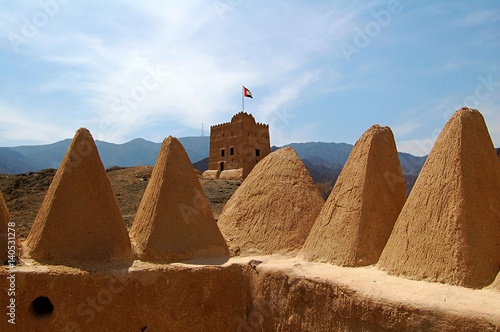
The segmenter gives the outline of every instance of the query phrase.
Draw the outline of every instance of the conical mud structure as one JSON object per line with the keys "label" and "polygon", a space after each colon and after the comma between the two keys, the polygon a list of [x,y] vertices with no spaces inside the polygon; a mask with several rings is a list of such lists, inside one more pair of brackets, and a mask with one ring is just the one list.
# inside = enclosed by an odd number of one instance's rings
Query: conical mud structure
{"label": "conical mud structure", "polygon": [[403,206],[406,197],[404,176],[401,168],[393,135],[389,127],[383,127],[376,125],[368,129],[356,143],[329,197],[317,219],[304,245],[302,253],[306,259],[315,261],[326,262],[344,266],[362,266],[376,263],[390,235],[395,222]]}
{"label": "conical mud structure", "polygon": [[49,262],[72,261],[120,261],[133,259],[130,243],[125,225],[108,177],[101,161],[94,141],[88,129],[81,128],[77,132],[50,186],[25,243],[26,249],[26,254],[32,258]]}
{"label": "conical mud structure", "polygon": [[[0,265],[4,264],[4,262],[8,261],[8,251],[9,245],[8,241],[9,239],[8,232],[8,225],[11,221],[11,217],[3,197],[0,192]],[[14,240],[15,242],[15,237]]]}
{"label": "conical mud structure", "polygon": [[323,199],[304,165],[292,148],[285,148],[273,152],[257,164],[246,179],[226,204],[218,222],[222,232],[229,243],[232,254],[239,255],[283,253],[300,249],[308,235],[314,221],[324,203]]}
{"label": "conical mud structure", "polygon": [[179,141],[171,136],[164,140],[159,155],[130,232],[130,236],[138,257],[143,260],[177,261],[190,259],[228,257],[229,253],[224,239],[218,228],[207,200],[187,154]]}
{"label": "conical mud structure", "polygon": [[496,278],[494,282],[492,283],[491,288],[495,290],[500,291],[500,271]]}
{"label": "conical mud structure", "polygon": [[492,283],[500,269],[500,163],[496,155],[482,115],[476,110],[464,108],[455,113],[443,129],[435,144],[395,225],[394,229],[380,258],[379,266],[392,274],[474,288],[480,288]]}

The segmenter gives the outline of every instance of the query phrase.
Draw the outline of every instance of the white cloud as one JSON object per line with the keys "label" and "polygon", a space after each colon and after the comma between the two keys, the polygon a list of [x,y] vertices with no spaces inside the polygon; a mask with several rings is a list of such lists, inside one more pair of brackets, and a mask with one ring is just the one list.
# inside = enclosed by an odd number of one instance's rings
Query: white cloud
{"label": "white cloud", "polygon": [[464,17],[461,18],[455,22],[457,25],[466,26],[470,26],[484,24],[484,22],[494,22],[500,19],[499,15],[500,13],[498,10],[476,10],[478,11],[473,11],[469,13]]}
{"label": "white cloud", "polygon": [[[381,56],[362,57],[348,65],[339,48],[340,42],[352,42],[355,27],[361,27],[373,19],[372,12],[384,9],[387,3],[380,1],[352,1],[321,3],[263,3],[255,1],[197,1],[175,2],[150,1],[146,3],[128,0],[120,2],[68,2],[17,54],[3,43],[0,48],[7,69],[13,63],[18,72],[0,80],[11,88],[10,92],[0,92],[0,98],[16,105],[17,125],[26,119],[31,132],[25,138],[37,142],[56,137],[55,133],[72,133],[80,126],[87,126],[98,138],[120,143],[139,136],[151,139],[175,132],[183,133],[222,122],[228,121],[241,107],[241,85],[246,84],[254,94],[254,99],[246,104],[258,121],[276,124],[272,137],[281,144],[293,140],[312,140],[317,131],[323,131],[321,122],[330,116],[332,100],[327,97],[334,94],[343,108],[349,105],[348,95],[358,99],[351,102],[361,109],[367,109],[368,102],[358,103],[377,87],[380,99],[389,98],[384,80],[388,78],[395,86],[398,77],[381,71],[381,63],[391,60],[391,48]],[[405,147],[434,134],[430,131],[444,123],[451,102],[436,103],[423,93],[419,102],[414,99],[403,106],[393,128],[398,139],[405,138]],[[37,4],[13,3],[0,11],[0,31],[19,31],[25,19],[30,19],[41,7]],[[307,125],[298,123],[300,117],[290,118],[301,104],[306,112],[310,112],[308,101],[325,99]],[[477,63],[461,59],[448,59],[446,73],[460,74],[459,67],[474,70]],[[15,130],[2,131],[3,141],[20,139]],[[388,37],[398,28],[395,21],[382,32]],[[420,91],[405,92],[404,81],[401,85],[401,95],[418,95]],[[41,127],[39,140],[33,127],[38,123]],[[42,113],[58,120],[49,122],[43,118]],[[479,20],[471,16],[463,20],[473,23]],[[414,40],[412,35],[402,34],[405,40]],[[152,72],[160,72],[159,79],[154,79]],[[394,62],[394,67],[402,71],[402,65]],[[421,67],[416,66],[409,71],[420,71]],[[407,16],[413,15],[414,11],[407,11]]]}
{"label": "white cloud", "polygon": [[301,77],[285,84],[271,93],[271,95],[263,99],[260,103],[255,113],[265,122],[269,123],[276,121],[275,117],[280,117],[277,113],[295,100],[300,98],[300,95],[303,90],[314,81],[316,77],[315,73],[306,73]]}
{"label": "white cloud", "polygon": [[7,146],[29,144],[43,144],[50,143],[70,137],[74,136],[74,131],[79,128],[68,128],[54,123],[41,114],[37,114],[33,112],[28,114],[20,110],[12,108],[5,103],[0,101],[0,113],[2,116],[0,123],[0,146]]}
{"label": "white cloud", "polygon": [[423,139],[404,140],[396,141],[397,149],[400,153],[401,152],[409,153],[415,156],[424,156],[429,154],[435,142],[435,138],[425,138]]}
{"label": "white cloud", "polygon": [[490,103],[486,104],[479,110],[482,113],[488,128],[489,133],[492,139],[493,144],[496,148],[500,148],[500,97],[490,101]]}
{"label": "white cloud", "polygon": [[[147,127],[149,122],[164,118],[187,127],[199,127],[201,122],[214,123],[225,121],[240,109],[240,85],[245,84],[265,92],[256,111],[267,122],[274,112],[297,97],[314,82],[319,69],[310,61],[325,56],[334,49],[337,41],[350,31],[349,24],[355,18],[351,15],[345,15],[331,7],[326,12],[322,6],[304,6],[302,11],[287,5],[267,4],[262,7],[246,4],[232,7],[222,15],[215,6],[207,7],[205,2],[166,3],[157,1],[146,4],[129,1],[120,5],[120,12],[114,12],[117,6],[101,4],[96,15],[89,15],[98,8],[90,4],[71,3],[54,18],[42,33],[33,38],[22,52],[28,52],[39,61],[58,68],[60,72],[46,77],[38,87],[38,94],[68,94],[75,98],[76,107],[87,112],[82,118],[90,128],[112,141],[128,140],[131,128]],[[144,95],[144,81],[153,82],[149,77],[158,67],[162,73],[161,81]],[[84,21],[74,24],[76,18],[87,17]],[[128,105],[116,111],[128,99]],[[105,12],[110,16],[101,21]],[[104,133],[102,127],[108,128],[108,132]]]}
{"label": "white cloud", "polygon": [[400,137],[408,135],[412,133],[416,129],[421,126],[418,122],[412,121],[411,122],[407,122],[396,125],[391,128],[395,136],[399,136]]}

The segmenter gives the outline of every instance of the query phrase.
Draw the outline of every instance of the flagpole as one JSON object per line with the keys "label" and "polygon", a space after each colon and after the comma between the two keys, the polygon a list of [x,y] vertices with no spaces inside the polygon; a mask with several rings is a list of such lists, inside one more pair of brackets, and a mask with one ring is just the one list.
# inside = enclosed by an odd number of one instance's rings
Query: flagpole
{"label": "flagpole", "polygon": [[242,112],[244,112],[244,86],[242,86]]}

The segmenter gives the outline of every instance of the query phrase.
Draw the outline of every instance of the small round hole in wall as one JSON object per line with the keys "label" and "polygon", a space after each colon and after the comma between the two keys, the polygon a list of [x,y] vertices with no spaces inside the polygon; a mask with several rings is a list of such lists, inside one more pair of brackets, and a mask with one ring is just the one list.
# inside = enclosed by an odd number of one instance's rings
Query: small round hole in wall
{"label": "small round hole in wall", "polygon": [[33,300],[30,307],[30,312],[36,316],[39,317],[46,317],[51,315],[53,311],[54,307],[52,303],[48,297],[44,296],[40,296]]}

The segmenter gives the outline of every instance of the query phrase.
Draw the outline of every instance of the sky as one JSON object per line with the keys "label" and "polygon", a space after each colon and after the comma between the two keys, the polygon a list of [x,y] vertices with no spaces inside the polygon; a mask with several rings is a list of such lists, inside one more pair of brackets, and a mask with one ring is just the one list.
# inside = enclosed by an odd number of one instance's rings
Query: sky
{"label": "sky", "polygon": [[344,142],[353,144],[373,123],[391,127],[399,151],[420,155],[428,154],[441,129],[454,111],[464,106],[478,109],[483,115],[495,146],[500,147],[500,1],[413,1],[409,0],[283,1],[238,0],[188,1],[113,1],[30,0],[26,1],[1,1],[0,9],[0,146],[34,145],[51,143],[72,137],[79,127],[88,127],[95,139],[121,144],[138,137],[159,143],[169,135],[179,137],[209,135],[211,125],[230,121],[231,117],[242,109],[242,84],[252,92],[253,99],[245,98],[245,111],[254,115],[257,121],[270,124],[271,145],[279,146],[296,142]]}

